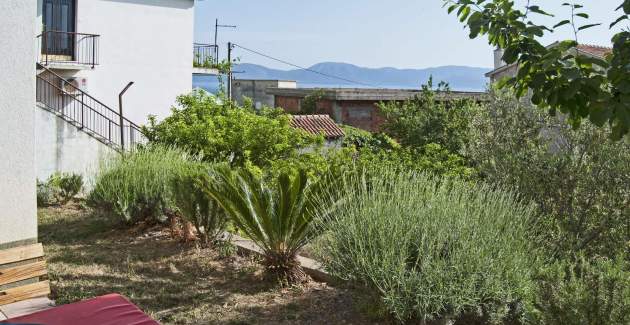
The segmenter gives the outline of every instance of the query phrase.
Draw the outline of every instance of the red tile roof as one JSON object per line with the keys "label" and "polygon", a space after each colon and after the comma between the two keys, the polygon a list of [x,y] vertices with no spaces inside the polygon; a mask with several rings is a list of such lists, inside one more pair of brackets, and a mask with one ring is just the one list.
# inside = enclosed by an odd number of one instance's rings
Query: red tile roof
{"label": "red tile roof", "polygon": [[608,54],[612,52],[612,48],[608,47],[593,45],[583,44],[579,44],[578,46],[578,50],[585,53],[601,58],[603,58]]}
{"label": "red tile roof", "polygon": [[334,120],[327,115],[293,115],[291,121],[291,125],[296,128],[304,130],[312,134],[317,134],[315,135],[323,134],[325,138],[330,139],[334,139],[342,137],[345,135],[343,131],[334,121]]}

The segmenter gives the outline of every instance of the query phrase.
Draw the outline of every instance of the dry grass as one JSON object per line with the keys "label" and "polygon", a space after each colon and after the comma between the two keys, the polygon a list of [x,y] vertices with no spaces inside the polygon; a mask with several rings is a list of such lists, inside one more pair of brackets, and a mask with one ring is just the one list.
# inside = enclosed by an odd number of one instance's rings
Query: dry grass
{"label": "dry grass", "polygon": [[298,288],[282,288],[262,280],[262,271],[256,262],[247,257],[237,256],[222,258],[213,249],[203,249],[172,240],[164,229],[157,227],[141,230],[132,230],[122,227],[109,219],[97,217],[75,203],[62,208],[52,207],[39,210],[40,239],[45,245],[54,298],[59,305],[114,292],[124,295],[155,319],[165,324],[370,324],[379,322],[365,317],[352,306],[363,305],[363,310],[371,308],[359,299],[354,291],[313,282]]}

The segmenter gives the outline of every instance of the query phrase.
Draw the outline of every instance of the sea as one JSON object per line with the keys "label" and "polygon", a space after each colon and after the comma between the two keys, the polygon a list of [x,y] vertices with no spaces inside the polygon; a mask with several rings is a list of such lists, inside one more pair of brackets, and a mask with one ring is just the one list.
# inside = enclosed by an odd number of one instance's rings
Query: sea
{"label": "sea", "polygon": [[[356,85],[342,84],[328,83],[326,84],[316,83],[298,82],[298,87],[303,88],[374,88],[397,89],[420,89],[420,87],[415,87],[407,85],[379,85],[375,87]],[[220,82],[218,76],[209,76],[193,75],[193,88],[200,88],[205,90],[213,94],[218,94],[220,87]],[[224,83],[225,81],[225,77],[223,77]]]}

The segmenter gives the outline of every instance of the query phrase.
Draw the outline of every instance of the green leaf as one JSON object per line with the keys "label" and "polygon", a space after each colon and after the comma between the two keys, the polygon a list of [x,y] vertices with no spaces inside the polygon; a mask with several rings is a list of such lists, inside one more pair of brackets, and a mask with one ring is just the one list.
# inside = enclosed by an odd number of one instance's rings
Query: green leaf
{"label": "green leaf", "polygon": [[570,23],[570,21],[568,20],[564,20],[562,21],[552,27],[555,29],[556,28]]}
{"label": "green leaf", "polygon": [[554,15],[552,14],[550,14],[539,8],[541,7],[537,6],[529,6],[528,9],[533,12],[539,14],[547,16],[554,17]]}
{"label": "green leaf", "polygon": [[615,21],[616,22],[611,23],[609,27],[611,28],[618,24],[620,22],[624,20],[628,19],[628,15],[624,15],[620,17]]}
{"label": "green leaf", "polygon": [[585,13],[579,13],[575,14],[576,16],[581,17],[587,19],[589,18],[589,15]]}
{"label": "green leaf", "polygon": [[597,26],[601,25],[601,23],[596,23],[598,24],[590,24],[579,27],[578,30],[583,30]]}

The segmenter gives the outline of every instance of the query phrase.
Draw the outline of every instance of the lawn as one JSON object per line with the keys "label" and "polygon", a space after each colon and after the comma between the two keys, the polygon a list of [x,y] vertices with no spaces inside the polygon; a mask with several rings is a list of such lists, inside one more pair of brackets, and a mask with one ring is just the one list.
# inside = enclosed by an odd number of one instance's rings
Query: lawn
{"label": "lawn", "polygon": [[52,289],[52,298],[59,304],[65,304],[109,293],[121,293],[155,319],[164,324],[372,324],[383,322],[362,315],[369,315],[370,303],[353,289],[314,282],[299,287],[283,288],[263,280],[262,270],[252,257],[235,255],[226,258],[213,249],[201,248],[194,243],[187,244],[172,239],[167,229],[159,226],[128,228],[110,218],[100,217],[75,202],[63,207],[42,208],[38,211],[40,239],[45,246]]}

